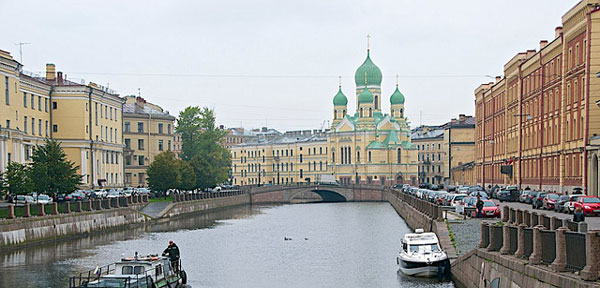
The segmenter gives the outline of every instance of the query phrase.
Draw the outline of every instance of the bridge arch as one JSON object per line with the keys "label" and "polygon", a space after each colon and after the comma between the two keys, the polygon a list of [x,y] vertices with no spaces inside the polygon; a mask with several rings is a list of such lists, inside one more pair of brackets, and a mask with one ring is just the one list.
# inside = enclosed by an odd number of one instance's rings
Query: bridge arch
{"label": "bridge arch", "polygon": [[318,195],[322,198],[322,202],[346,202],[353,199],[351,197],[347,197],[350,195],[345,195],[346,193],[341,192],[334,188],[324,187],[308,187],[305,189],[297,190],[291,193],[289,197],[290,202],[292,200],[301,194],[305,192],[310,192],[314,193]]}

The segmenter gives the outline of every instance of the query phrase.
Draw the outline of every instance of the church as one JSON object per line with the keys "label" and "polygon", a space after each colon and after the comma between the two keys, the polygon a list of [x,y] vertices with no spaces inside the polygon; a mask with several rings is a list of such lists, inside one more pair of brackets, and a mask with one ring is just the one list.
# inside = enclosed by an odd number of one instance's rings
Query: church
{"label": "church", "polygon": [[389,114],[382,112],[381,99],[381,85],[383,76],[381,70],[372,61],[370,55],[370,49],[367,49],[367,55],[365,60],[355,73],[355,79],[356,110],[354,114],[348,113],[348,100],[342,91],[341,84],[333,100],[333,119],[331,129],[328,135],[327,144],[330,155],[329,173],[334,174],[341,184],[351,184],[355,183],[392,185],[397,184],[405,184],[418,185],[418,154],[417,147],[411,143],[410,128],[405,117],[404,103],[406,97],[399,91],[398,84],[389,98],[390,104]]}

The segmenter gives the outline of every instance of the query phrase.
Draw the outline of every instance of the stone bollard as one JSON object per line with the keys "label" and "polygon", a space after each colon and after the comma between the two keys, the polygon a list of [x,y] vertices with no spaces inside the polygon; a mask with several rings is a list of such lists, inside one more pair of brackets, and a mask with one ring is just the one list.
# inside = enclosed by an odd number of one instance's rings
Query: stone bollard
{"label": "stone bollard", "polygon": [[15,213],[14,209],[15,209],[13,204],[10,204],[8,207],[8,219],[14,219],[15,217]]}
{"label": "stone bollard", "polygon": [[578,222],[578,232],[580,232],[584,233],[588,232],[588,224],[585,222]]}
{"label": "stone bollard", "polygon": [[131,196],[131,195],[127,197],[127,203],[129,204],[133,204],[133,200]]}
{"label": "stone bollard", "polygon": [[82,203],[81,201],[77,201],[77,205],[76,212],[82,212]]}
{"label": "stone bollard", "polygon": [[509,216],[511,216],[511,210],[509,206],[505,206],[503,207],[502,216],[502,221],[506,223],[510,221],[511,222],[515,221],[513,220],[515,219],[510,219],[513,218]]}
{"label": "stone bollard", "polygon": [[555,216],[554,216],[550,218],[550,229],[553,230],[557,229],[562,226],[562,220]]}
{"label": "stone bollard", "polygon": [[178,202],[178,194],[173,194],[173,202]]}
{"label": "stone bollard", "polygon": [[545,226],[545,222],[544,219],[546,218],[546,214],[544,213],[542,213],[538,215],[538,225],[540,225],[544,226],[547,231],[550,228]]}
{"label": "stone bollard", "polygon": [[532,253],[529,258],[531,264],[539,264],[541,263],[542,253],[542,239],[541,232],[544,228],[544,226],[540,225],[536,225],[533,229],[533,249]]}
{"label": "stone bollard", "polygon": [[510,229],[509,225],[506,224],[502,227],[503,231],[503,242],[502,246],[500,250],[500,254],[506,255],[510,253]]}
{"label": "stone bollard", "polygon": [[146,203],[150,200],[147,199],[149,199],[148,196],[149,195],[143,195],[143,199],[144,203]]}
{"label": "stone bollard", "polygon": [[444,220],[443,214],[443,210],[441,206],[436,206],[437,208],[437,221],[439,222],[443,222]]}
{"label": "stone bollard", "polygon": [[120,206],[120,197],[114,198],[115,200],[115,208],[119,208]]}
{"label": "stone bollard", "polygon": [[86,211],[93,211],[93,203],[92,199],[88,199],[88,210]]}
{"label": "stone bollard", "polygon": [[66,213],[71,213],[71,211],[70,202],[68,201],[65,202],[66,208]]}
{"label": "stone bollard", "polygon": [[488,226],[488,235],[489,243],[487,247],[487,251],[493,251],[493,248],[495,240],[494,226],[496,226],[496,224],[494,223],[489,223]]}
{"label": "stone bollard", "polygon": [[557,228],[555,231],[556,255],[555,259],[551,265],[553,271],[558,272],[562,272],[566,271],[566,266],[567,262],[566,255],[566,242],[565,233],[568,229],[564,227]]}
{"label": "stone bollard", "polygon": [[26,203],[24,207],[25,207],[24,217],[30,217],[31,215],[31,210],[30,210],[31,208],[29,203]]}
{"label": "stone bollard", "polygon": [[53,202],[53,213],[51,214],[56,215],[60,214],[59,213],[58,207],[58,203],[57,202]]}
{"label": "stone bollard", "polygon": [[45,213],[45,205],[42,203],[38,204],[40,205],[40,209],[39,216],[43,216],[47,215]]}
{"label": "stone bollard", "polygon": [[102,199],[98,199],[97,201],[98,207],[97,205],[97,210],[102,210],[103,208],[103,204],[102,206],[103,202],[102,204],[103,200]]}
{"label": "stone bollard", "polygon": [[[600,277],[600,253],[596,253],[600,250],[600,237],[598,230],[586,232],[586,265],[580,274],[582,279],[588,281],[597,281]],[[590,252],[594,250],[596,252]]]}
{"label": "stone bollard", "polygon": [[529,226],[524,224],[520,224],[518,227],[518,241],[517,249],[515,253],[515,257],[520,258],[522,258],[524,255],[525,248],[524,237],[524,229]]}
{"label": "stone bollard", "polygon": [[530,225],[528,226],[533,227],[534,227],[538,225],[539,224],[538,222],[538,218],[539,220],[537,212],[532,212],[530,215]]}
{"label": "stone bollard", "polygon": [[524,223],[524,215],[523,213],[524,211],[520,209],[517,209],[515,213],[516,219],[515,225],[519,225],[523,223]]}
{"label": "stone bollard", "polygon": [[530,212],[528,210],[524,210],[522,214],[523,222],[523,224],[527,225],[529,228],[531,221],[530,223],[531,219]]}

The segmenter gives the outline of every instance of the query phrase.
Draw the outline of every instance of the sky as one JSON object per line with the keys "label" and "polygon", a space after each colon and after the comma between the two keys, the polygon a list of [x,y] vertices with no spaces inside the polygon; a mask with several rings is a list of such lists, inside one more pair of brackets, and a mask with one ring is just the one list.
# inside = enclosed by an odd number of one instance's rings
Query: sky
{"label": "sky", "polygon": [[406,0],[383,1],[335,0],[173,1],[61,1],[0,0],[0,50],[9,51],[19,62],[19,42],[30,43],[22,46],[24,70],[44,74],[46,63],[54,63],[70,80],[92,82],[109,87],[122,96],[138,93],[148,101],[159,105],[175,116],[188,105],[214,108],[218,123],[230,127],[257,128],[267,126],[281,131],[328,128],[333,116],[332,100],[338,89],[339,75],[344,94],[348,97],[348,111],[356,111],[354,73],[366,57],[367,35],[370,35],[371,59],[382,71],[382,111],[389,113],[389,96],[394,92],[397,74],[399,89],[406,96],[405,113],[412,126],[442,124],[461,114],[474,115],[474,91],[480,84],[493,81],[493,76],[502,75],[503,65],[518,52],[539,48],[539,40],[554,40],[554,28],[561,25],[561,17],[579,1],[571,0],[436,1]]}

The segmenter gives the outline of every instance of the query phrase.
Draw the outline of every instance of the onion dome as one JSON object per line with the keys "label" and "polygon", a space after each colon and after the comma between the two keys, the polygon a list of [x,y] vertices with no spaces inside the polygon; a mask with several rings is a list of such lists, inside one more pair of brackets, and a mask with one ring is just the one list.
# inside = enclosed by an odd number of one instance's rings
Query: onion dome
{"label": "onion dome", "polygon": [[365,87],[358,97],[358,102],[361,103],[372,103],[374,97],[372,93]]}
{"label": "onion dome", "polygon": [[343,93],[340,86],[338,91],[336,95],[334,96],[333,101],[334,106],[346,106],[348,101],[346,96]]}
{"label": "onion dome", "polygon": [[398,86],[396,86],[396,90],[393,93],[390,98],[390,102],[392,105],[399,104],[404,104],[405,100],[404,95],[399,91]]}
{"label": "onion dome", "polygon": [[382,81],[382,73],[380,69],[374,64],[370,58],[370,53],[367,49],[367,57],[360,67],[356,70],[355,75],[355,85],[360,86],[365,85],[365,74],[367,75],[366,84],[369,85],[373,85],[380,86]]}

